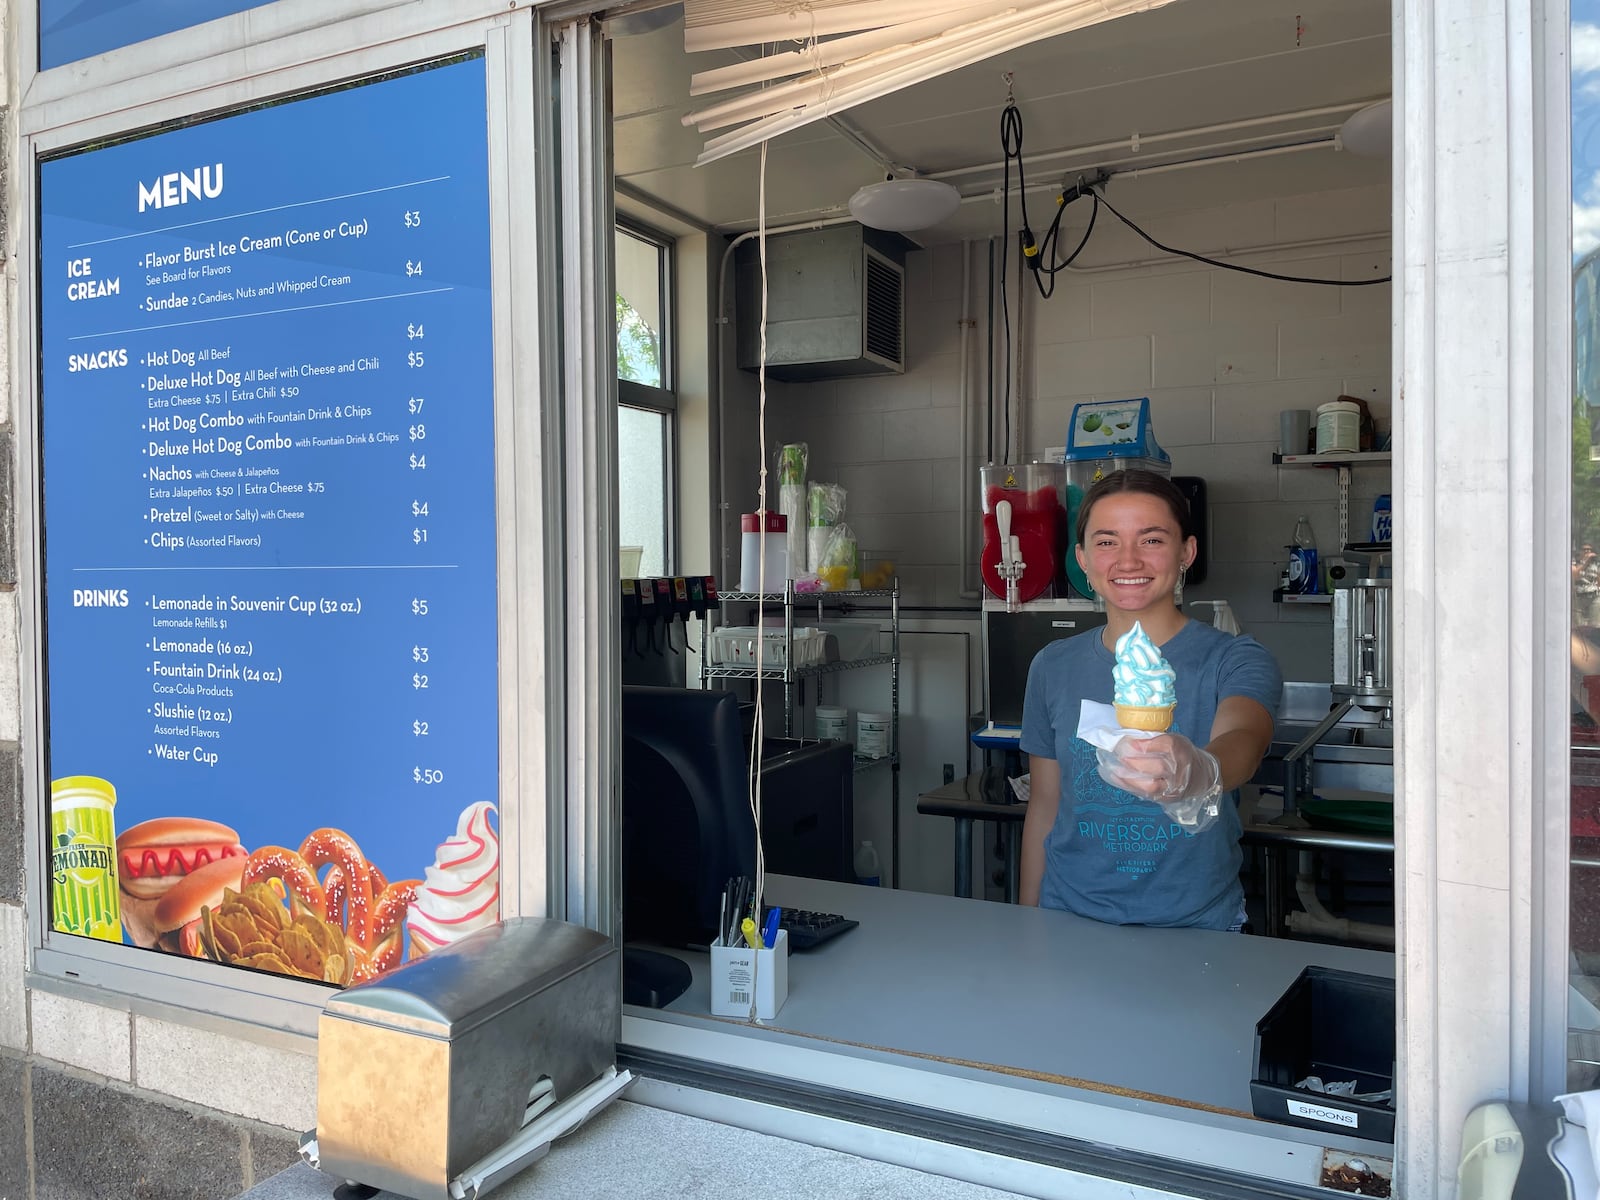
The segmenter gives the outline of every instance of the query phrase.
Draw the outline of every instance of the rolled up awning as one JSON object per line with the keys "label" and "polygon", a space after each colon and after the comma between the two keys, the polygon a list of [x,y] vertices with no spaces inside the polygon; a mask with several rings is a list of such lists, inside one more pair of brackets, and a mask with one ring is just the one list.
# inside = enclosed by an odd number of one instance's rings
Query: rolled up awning
{"label": "rolled up awning", "polygon": [[687,115],[683,122],[705,132],[729,130],[709,140],[696,163],[706,164],[798,127],[1027,44],[1131,14],[1165,6],[1174,0],[685,0],[685,48],[689,52],[795,42],[794,49],[694,74],[690,94],[738,93]]}

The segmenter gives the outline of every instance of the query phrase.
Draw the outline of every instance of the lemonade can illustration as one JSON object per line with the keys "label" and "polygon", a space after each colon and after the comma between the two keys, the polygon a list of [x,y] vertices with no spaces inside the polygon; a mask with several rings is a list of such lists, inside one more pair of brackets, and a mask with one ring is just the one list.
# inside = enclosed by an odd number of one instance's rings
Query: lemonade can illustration
{"label": "lemonade can illustration", "polygon": [[90,776],[71,776],[51,781],[51,830],[52,926],[56,931],[120,943],[122,939],[116,857],[114,810],[117,795],[111,782]]}

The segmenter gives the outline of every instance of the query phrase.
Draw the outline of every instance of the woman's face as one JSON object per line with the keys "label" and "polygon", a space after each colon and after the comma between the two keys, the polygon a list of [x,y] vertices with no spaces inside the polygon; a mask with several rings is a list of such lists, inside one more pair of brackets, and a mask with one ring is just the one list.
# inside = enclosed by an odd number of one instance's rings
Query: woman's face
{"label": "woman's face", "polygon": [[1083,544],[1075,548],[1078,560],[1092,588],[1110,606],[1127,612],[1139,612],[1163,603],[1171,605],[1179,572],[1193,561],[1197,546],[1193,538],[1182,538],[1177,520],[1165,500],[1143,492],[1121,492],[1104,496],[1094,504],[1087,522]]}

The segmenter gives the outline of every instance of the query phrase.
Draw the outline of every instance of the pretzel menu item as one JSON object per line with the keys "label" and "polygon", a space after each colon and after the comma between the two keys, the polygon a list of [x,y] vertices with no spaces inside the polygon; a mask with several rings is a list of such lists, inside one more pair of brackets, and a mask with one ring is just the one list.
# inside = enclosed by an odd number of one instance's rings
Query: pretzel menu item
{"label": "pretzel menu item", "polygon": [[[407,912],[420,880],[390,881],[364,858],[354,840],[341,830],[325,828],[316,830],[303,841],[298,851],[276,846],[261,847],[247,858],[242,883],[247,886],[272,880],[280,881],[288,898],[290,911],[296,918],[306,914],[342,934],[344,952],[351,964],[350,981],[364,982],[401,963],[404,950],[402,935]],[[322,867],[329,868],[325,878],[318,875]]]}

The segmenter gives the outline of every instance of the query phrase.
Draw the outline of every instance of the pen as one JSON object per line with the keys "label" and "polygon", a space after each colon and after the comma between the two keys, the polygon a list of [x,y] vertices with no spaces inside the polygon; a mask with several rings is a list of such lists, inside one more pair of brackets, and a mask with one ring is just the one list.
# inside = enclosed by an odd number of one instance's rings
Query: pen
{"label": "pen", "polygon": [[748,947],[754,950],[758,950],[762,948],[755,922],[750,917],[745,917],[742,922],[742,931]]}
{"label": "pen", "polygon": [[763,941],[765,948],[774,948],[782,910],[775,906],[769,910],[763,931]]}
{"label": "pen", "polygon": [[[728,891],[725,887],[721,897],[719,925],[718,926],[718,937],[725,938],[727,926]],[[723,944],[726,945],[725,939]]]}

